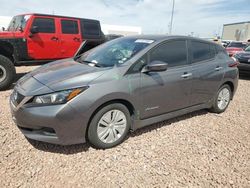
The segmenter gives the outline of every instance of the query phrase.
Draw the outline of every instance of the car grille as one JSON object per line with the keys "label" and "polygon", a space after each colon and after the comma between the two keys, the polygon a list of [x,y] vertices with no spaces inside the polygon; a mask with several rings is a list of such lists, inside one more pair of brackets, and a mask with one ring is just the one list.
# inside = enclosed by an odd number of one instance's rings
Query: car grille
{"label": "car grille", "polygon": [[16,104],[16,107],[19,103],[20,104],[25,97],[25,96],[22,95],[15,90],[14,90],[12,94],[11,99],[15,106]]}

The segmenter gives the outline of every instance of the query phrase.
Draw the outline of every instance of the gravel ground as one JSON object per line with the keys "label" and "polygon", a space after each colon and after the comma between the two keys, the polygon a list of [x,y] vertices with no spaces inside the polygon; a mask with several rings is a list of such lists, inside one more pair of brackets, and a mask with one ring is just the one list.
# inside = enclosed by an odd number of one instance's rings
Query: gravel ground
{"label": "gravel ground", "polygon": [[[98,150],[91,148],[88,144],[84,144],[71,146],[59,146],[31,141],[26,140],[12,121],[9,108],[8,101],[11,90],[0,92],[0,187],[105,187],[181,187],[185,186],[192,187],[250,187],[250,78],[240,79],[238,90],[234,99],[225,113],[219,115],[213,114],[203,110],[144,128],[130,134],[124,143],[114,148],[107,150]],[[18,72],[27,72],[35,67],[23,67],[18,69]]]}

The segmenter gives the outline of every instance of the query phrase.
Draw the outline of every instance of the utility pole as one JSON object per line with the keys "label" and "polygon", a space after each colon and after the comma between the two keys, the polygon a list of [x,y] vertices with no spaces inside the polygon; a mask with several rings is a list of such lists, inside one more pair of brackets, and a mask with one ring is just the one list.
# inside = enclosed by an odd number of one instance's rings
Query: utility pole
{"label": "utility pole", "polygon": [[173,0],[172,12],[171,16],[171,20],[169,30],[169,34],[172,34],[173,20],[174,12],[175,4],[175,0]]}

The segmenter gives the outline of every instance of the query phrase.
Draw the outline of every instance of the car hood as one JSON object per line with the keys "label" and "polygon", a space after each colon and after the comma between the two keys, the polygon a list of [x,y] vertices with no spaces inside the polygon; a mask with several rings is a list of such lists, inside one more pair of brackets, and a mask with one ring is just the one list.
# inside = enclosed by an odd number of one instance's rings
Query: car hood
{"label": "car hood", "polygon": [[237,55],[241,57],[250,58],[250,52],[243,51],[245,52],[238,52]]}
{"label": "car hood", "polygon": [[0,33],[0,39],[11,38],[15,37],[16,39],[16,37],[19,38],[24,36],[24,33],[18,31],[18,32],[7,31],[3,31],[1,32]]}
{"label": "car hood", "polygon": [[[104,68],[92,67],[88,65],[79,63],[71,59],[64,59],[66,60],[61,60],[50,63],[40,67],[40,68],[36,69],[23,77],[17,84],[17,87],[20,87],[26,91],[24,95],[32,95],[43,94],[50,91],[57,91],[85,86],[106,72],[108,68]],[[36,80],[37,89],[33,83],[31,89],[24,88],[30,86],[26,83],[33,79]],[[40,89],[45,86],[48,89]],[[36,81],[31,81],[34,82]]]}

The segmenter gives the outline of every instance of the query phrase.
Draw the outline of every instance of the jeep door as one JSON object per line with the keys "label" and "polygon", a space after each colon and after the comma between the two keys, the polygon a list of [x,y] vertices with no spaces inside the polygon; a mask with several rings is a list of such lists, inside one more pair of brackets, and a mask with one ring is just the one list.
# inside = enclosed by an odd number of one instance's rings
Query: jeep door
{"label": "jeep door", "polygon": [[81,44],[82,40],[80,32],[80,21],[77,19],[60,18],[60,31],[61,45],[60,56],[63,58],[73,57],[73,55],[74,55]]}
{"label": "jeep door", "polygon": [[32,22],[31,29],[35,27],[36,29],[36,33],[30,33],[30,35],[27,40],[28,48],[28,54],[31,58],[39,60],[45,60],[56,59],[60,58],[59,50],[60,48],[59,42],[58,29],[56,26],[57,19],[53,17],[43,16],[35,16]]}
{"label": "jeep door", "polygon": [[192,40],[189,43],[191,51],[190,52],[190,56],[192,59],[193,84],[192,87],[192,104],[195,105],[206,103],[214,97],[214,96],[217,92],[221,84],[225,70],[223,66],[223,59],[218,58],[217,55],[216,46],[213,44],[208,43],[201,41]]}
{"label": "jeep door", "polygon": [[141,119],[143,119],[163,114],[185,108],[189,106],[191,97],[192,76],[192,72],[191,66],[189,63],[187,52],[187,40],[174,40],[166,41],[157,46],[151,50],[148,54],[148,63],[155,61],[159,61],[163,62],[168,63],[168,67],[166,71],[162,72],[155,72],[141,73],[141,104],[140,115]]}

